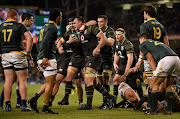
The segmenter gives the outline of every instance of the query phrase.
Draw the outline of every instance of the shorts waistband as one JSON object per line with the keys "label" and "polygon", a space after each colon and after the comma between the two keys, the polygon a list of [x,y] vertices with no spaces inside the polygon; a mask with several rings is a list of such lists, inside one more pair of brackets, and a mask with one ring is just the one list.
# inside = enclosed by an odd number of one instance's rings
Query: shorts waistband
{"label": "shorts waistband", "polygon": [[11,51],[8,53],[22,53],[19,51]]}

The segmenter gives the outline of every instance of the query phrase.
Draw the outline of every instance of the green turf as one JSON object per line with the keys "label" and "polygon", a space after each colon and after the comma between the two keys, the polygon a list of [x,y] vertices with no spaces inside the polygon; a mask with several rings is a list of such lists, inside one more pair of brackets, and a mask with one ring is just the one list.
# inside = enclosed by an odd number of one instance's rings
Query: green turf
{"label": "green turf", "polygon": [[[16,102],[16,95],[15,91],[16,85],[15,83],[13,86],[12,98],[11,103],[12,101],[12,107],[13,111],[11,112],[5,112],[4,110],[0,110],[0,119],[180,119],[180,112],[173,112],[173,115],[163,115],[163,114],[162,110],[158,115],[146,115],[142,112],[138,111],[133,111],[135,110],[131,109],[118,108],[110,110],[109,109],[105,110],[101,110],[97,108],[102,104],[102,98],[101,94],[96,91],[94,93],[93,106],[93,110],[77,110],[78,106],[78,101],[77,94],[71,95],[70,94],[69,106],[60,106],[56,103],[62,99],[64,92],[64,86],[61,86],[57,96],[56,96],[51,109],[56,112],[60,112],[60,115],[46,115],[38,114],[34,112],[21,112],[21,110],[15,108]],[[32,97],[37,91],[41,85],[40,84],[36,85],[29,85],[28,83],[28,99]],[[44,94],[39,98],[38,103],[38,108],[41,112],[43,103],[43,98]],[[4,84],[0,84],[0,93],[2,89]],[[84,93],[84,102],[86,102],[85,94],[85,90]],[[118,97],[119,102],[120,101],[120,97]],[[111,88],[111,94],[112,92],[112,86]]]}

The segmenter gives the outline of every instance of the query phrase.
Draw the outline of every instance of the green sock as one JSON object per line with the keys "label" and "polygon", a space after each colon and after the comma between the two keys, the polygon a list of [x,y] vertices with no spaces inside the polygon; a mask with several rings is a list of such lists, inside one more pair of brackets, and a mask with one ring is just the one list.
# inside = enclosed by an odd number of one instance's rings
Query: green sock
{"label": "green sock", "polygon": [[173,92],[166,92],[165,96],[166,94],[166,98],[167,104],[166,111],[172,111],[172,107],[173,97]]}

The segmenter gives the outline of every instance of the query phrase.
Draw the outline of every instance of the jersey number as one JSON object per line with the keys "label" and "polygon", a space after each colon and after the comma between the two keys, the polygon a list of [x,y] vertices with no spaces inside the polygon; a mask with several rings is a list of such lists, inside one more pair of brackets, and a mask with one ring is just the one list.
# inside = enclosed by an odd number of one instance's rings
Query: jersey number
{"label": "jersey number", "polygon": [[[5,29],[1,31],[4,33],[4,42],[9,42],[12,34],[12,29]],[[9,33],[8,37],[6,37],[6,34]]]}
{"label": "jersey number", "polygon": [[156,41],[150,40],[150,42],[154,42],[155,47],[156,46],[162,44],[163,44],[163,43]]}
{"label": "jersey number", "polygon": [[137,89],[141,84],[141,82],[139,78],[137,78],[136,81]]}
{"label": "jersey number", "polygon": [[42,29],[41,28],[40,33],[39,41],[42,41],[44,29]]}
{"label": "jersey number", "polygon": [[161,35],[161,29],[158,27],[153,27],[154,33],[154,39],[160,39]]}

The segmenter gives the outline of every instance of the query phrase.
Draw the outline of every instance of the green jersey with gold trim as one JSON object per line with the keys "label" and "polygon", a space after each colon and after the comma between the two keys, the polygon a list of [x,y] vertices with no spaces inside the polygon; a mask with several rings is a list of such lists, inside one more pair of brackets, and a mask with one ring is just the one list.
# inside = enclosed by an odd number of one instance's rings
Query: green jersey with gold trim
{"label": "green jersey with gold trim", "polygon": [[11,51],[24,51],[24,46],[22,41],[24,33],[28,31],[24,25],[20,23],[16,22],[12,20],[6,20],[5,22],[0,25],[0,40],[2,53],[7,53]]}
{"label": "green jersey with gold trim", "polygon": [[151,34],[152,38],[152,40],[154,40],[158,41],[163,42],[164,36],[168,35],[167,34],[165,29],[163,25],[156,20],[155,18],[150,18],[152,19],[148,19],[147,22],[143,23],[140,27],[140,33],[141,35],[145,33],[147,33]]}
{"label": "green jersey with gold trim", "polygon": [[152,40],[146,40],[148,41],[144,41],[141,45],[140,43],[139,48],[144,55],[145,55],[149,52],[151,53],[156,62],[158,62],[162,59],[167,56],[177,56],[177,55],[172,49],[161,42]]}
{"label": "green jersey with gold trim", "polygon": [[81,45],[83,53],[87,56],[93,55],[92,54],[94,49],[97,47],[99,39],[98,41],[98,38],[96,36],[100,31],[98,27],[94,26],[90,26],[86,27],[84,31],[79,33],[79,34],[81,41]]}
{"label": "green jersey with gold trim", "polygon": [[55,41],[57,40],[57,32],[58,34],[57,26],[54,22],[50,21],[49,22],[49,23],[44,25],[42,29],[40,30],[40,34],[37,44],[36,43],[38,53],[37,60],[45,58],[51,59],[55,59],[56,47]]}
{"label": "green jersey with gold trim", "polygon": [[127,54],[132,53],[133,53],[133,61],[132,65],[134,66],[136,64],[137,60],[137,58],[134,51],[134,46],[133,45],[129,40],[125,39],[124,39],[122,43],[118,42],[116,42],[115,51],[118,55],[120,58],[121,63],[124,65],[128,64],[127,63],[127,59],[128,60]]}
{"label": "green jersey with gold trim", "polygon": [[[104,57],[107,58],[112,58],[113,56],[113,47],[104,45],[100,51],[101,54],[104,59]],[[115,33],[113,28],[111,27],[107,27],[103,32],[102,30],[103,34],[108,38],[106,39],[111,38],[115,39]]]}

